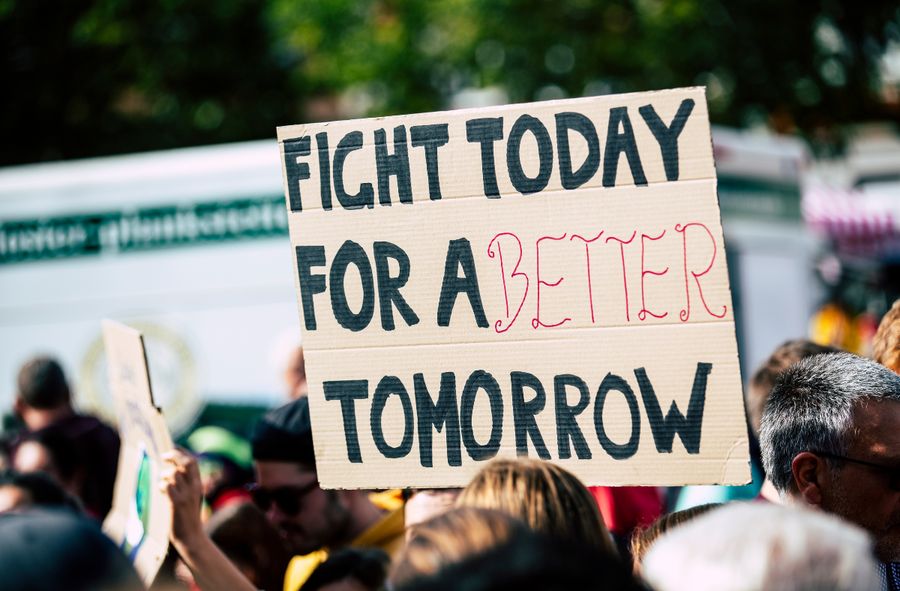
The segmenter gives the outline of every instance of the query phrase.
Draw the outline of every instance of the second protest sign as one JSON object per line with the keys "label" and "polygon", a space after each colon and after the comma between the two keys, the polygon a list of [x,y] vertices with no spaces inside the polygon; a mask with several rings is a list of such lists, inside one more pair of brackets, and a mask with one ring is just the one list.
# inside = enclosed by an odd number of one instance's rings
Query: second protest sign
{"label": "second protest sign", "polygon": [[746,482],[749,476],[746,428],[705,96],[699,88],[279,128],[319,479],[325,488],[443,487],[464,485],[485,462],[495,457],[532,456],[557,462],[591,485],[663,485]]}

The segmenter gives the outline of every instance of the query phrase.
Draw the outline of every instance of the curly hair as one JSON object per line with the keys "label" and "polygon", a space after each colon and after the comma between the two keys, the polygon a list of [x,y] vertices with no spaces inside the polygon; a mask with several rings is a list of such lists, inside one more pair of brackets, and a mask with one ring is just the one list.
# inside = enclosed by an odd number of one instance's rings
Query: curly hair
{"label": "curly hair", "polygon": [[873,340],[873,356],[875,360],[896,373],[900,374],[900,299],[897,299],[882,319]]}

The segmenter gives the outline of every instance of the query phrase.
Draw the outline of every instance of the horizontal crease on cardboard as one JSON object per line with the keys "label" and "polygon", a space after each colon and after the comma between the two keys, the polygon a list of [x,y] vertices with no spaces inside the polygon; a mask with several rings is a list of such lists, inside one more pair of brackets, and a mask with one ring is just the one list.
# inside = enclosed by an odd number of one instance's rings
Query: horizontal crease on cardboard
{"label": "horizontal crease on cardboard", "polygon": [[[732,320],[712,320],[708,321],[694,321],[684,324],[673,324],[665,323],[628,326],[590,327],[577,327],[558,329],[559,337],[540,337],[527,339],[470,341],[414,342],[386,346],[376,345],[350,347],[346,346],[324,347],[311,347],[308,341],[304,341],[304,348],[305,352],[345,351],[382,349],[387,350],[408,347],[436,347],[445,346],[449,347],[486,345],[495,347],[499,346],[533,344],[542,344],[567,341],[571,342],[572,338],[566,338],[562,333],[573,331],[601,331],[632,330],[636,328],[673,328],[688,329],[692,327],[715,328],[733,328],[734,324]],[[549,334],[548,330],[543,334]]]}

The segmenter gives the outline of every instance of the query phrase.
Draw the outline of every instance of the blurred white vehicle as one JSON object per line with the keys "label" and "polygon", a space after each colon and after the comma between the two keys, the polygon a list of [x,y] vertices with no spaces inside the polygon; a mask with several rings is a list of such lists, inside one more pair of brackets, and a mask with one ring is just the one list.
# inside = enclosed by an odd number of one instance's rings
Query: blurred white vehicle
{"label": "blurred white vehicle", "polygon": [[68,372],[79,406],[109,415],[110,407],[99,321],[110,317],[145,331],[156,403],[163,407],[175,435],[193,420],[203,400],[269,405],[284,399],[283,365],[300,336],[277,142],[264,141],[0,169],[0,411],[10,409],[18,366],[31,356],[43,352],[59,358]]}

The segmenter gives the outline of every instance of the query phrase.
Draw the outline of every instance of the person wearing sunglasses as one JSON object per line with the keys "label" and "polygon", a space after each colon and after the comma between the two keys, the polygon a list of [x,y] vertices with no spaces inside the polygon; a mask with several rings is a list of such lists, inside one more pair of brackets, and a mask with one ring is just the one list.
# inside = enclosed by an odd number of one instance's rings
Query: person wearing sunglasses
{"label": "person wearing sunglasses", "polygon": [[838,516],[867,530],[873,539],[883,578],[883,590],[900,591],[900,377],[878,363],[847,353],[833,353],[805,358],[781,374],[766,404],[761,421],[760,442],[764,466],[768,477],[784,499],[810,505]]}
{"label": "person wearing sunglasses", "polygon": [[[298,590],[316,567],[327,559],[329,552],[348,546],[378,548],[390,554],[396,553],[404,542],[403,506],[388,511],[376,505],[366,490],[323,490],[318,482],[308,404],[305,396],[265,414],[257,424],[252,439],[252,451],[257,482],[248,488],[251,498],[279,532],[289,551],[294,555],[285,574],[285,590]],[[197,509],[202,491],[196,460],[187,454],[177,452],[167,457],[168,469],[163,476],[164,486],[173,502],[173,543],[192,572],[199,586],[205,591],[224,589],[242,590],[252,588],[203,533]]]}

